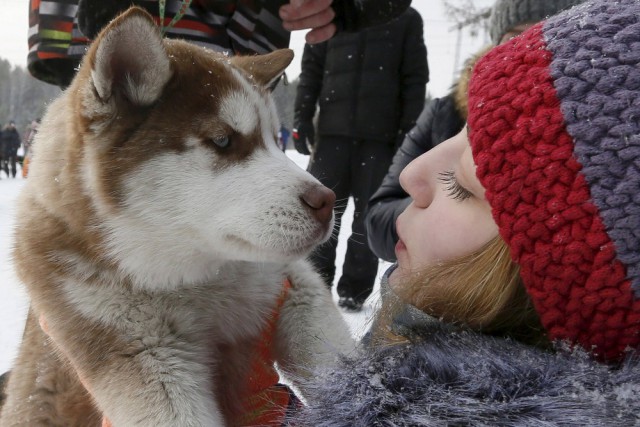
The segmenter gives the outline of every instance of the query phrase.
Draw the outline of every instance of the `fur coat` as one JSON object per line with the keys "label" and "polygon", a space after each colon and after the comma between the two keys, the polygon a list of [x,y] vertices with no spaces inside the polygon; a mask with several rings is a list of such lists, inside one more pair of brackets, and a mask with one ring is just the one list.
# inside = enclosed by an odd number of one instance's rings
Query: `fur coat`
{"label": "fur coat", "polygon": [[[390,326],[395,333],[409,338],[409,343],[374,347],[366,336],[360,348],[353,356],[344,358],[330,371],[320,372],[314,381],[311,395],[306,395],[308,404],[298,416],[294,426],[334,427],[483,426],[543,427],[558,426],[640,426],[640,354],[630,352],[624,362],[615,367],[598,363],[582,350],[569,350],[567,346],[557,345],[555,351],[545,351],[510,339],[491,336],[467,330],[442,322],[407,304],[401,302]],[[399,298],[388,286],[387,279],[391,268],[383,278],[381,285],[382,302],[397,304]]]}
{"label": "fur coat", "polygon": [[432,326],[411,344],[362,351],[352,358],[344,359],[335,370],[323,373],[318,379],[309,405],[300,415],[299,425],[322,427],[395,426],[629,426],[640,425],[640,358],[630,354],[625,363],[615,369],[595,362],[582,352],[545,352],[508,340],[486,336],[468,331],[452,332],[446,328]]}

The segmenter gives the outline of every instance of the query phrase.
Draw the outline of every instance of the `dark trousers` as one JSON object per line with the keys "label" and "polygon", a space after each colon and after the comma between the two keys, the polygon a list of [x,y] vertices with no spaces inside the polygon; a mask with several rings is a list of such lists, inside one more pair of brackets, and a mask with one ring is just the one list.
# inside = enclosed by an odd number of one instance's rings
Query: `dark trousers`
{"label": "dark trousers", "polygon": [[8,178],[10,176],[15,177],[17,173],[17,168],[16,163],[17,155],[7,155],[0,160],[2,171],[3,169],[6,174]]}
{"label": "dark trousers", "polygon": [[354,199],[355,210],[352,225],[352,233],[349,238],[341,276],[337,285],[338,295],[342,297],[353,297],[356,301],[363,302],[371,293],[376,277],[378,266],[378,258],[368,247],[364,218],[368,200],[378,188],[387,172],[395,151],[393,143],[355,140],[351,138],[318,136],[316,146],[308,167],[308,171],[336,193],[335,224],[334,236],[327,242],[316,249],[309,258],[323,277],[327,286],[331,288],[335,274],[335,266],[337,239],[343,214],[350,196]]}

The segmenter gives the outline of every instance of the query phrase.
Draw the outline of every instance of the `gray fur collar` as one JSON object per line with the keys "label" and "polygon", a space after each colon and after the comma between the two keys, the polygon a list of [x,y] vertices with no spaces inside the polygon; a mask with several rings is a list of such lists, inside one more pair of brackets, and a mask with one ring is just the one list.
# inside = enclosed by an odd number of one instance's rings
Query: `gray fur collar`
{"label": "gray fur collar", "polygon": [[391,346],[386,348],[361,350],[357,355],[342,360],[338,367],[315,378],[309,404],[293,425],[322,427],[395,426],[626,426],[640,425],[640,358],[631,354],[620,368],[614,369],[591,360],[585,353],[544,352],[513,341],[466,331],[453,332],[448,328],[431,324],[413,344]]}

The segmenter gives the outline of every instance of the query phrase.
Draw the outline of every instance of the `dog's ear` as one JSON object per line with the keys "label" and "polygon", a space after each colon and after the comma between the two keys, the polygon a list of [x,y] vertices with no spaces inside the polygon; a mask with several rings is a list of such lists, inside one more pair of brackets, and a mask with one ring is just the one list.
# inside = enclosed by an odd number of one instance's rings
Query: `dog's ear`
{"label": "dog's ear", "polygon": [[149,14],[141,8],[132,7],[112,21],[97,37],[89,53],[89,62],[91,66],[91,77],[98,96],[104,101],[108,100],[114,93],[119,93],[134,104],[142,106],[150,104],[157,100],[172,74],[169,57],[164,47],[159,29]]}
{"label": "dog's ear", "polygon": [[249,56],[238,56],[231,58],[231,63],[239,68],[243,69],[247,73],[257,82],[263,86],[268,87],[278,79],[283,73],[286,68],[292,61],[294,54],[291,49],[280,49],[268,54]]}

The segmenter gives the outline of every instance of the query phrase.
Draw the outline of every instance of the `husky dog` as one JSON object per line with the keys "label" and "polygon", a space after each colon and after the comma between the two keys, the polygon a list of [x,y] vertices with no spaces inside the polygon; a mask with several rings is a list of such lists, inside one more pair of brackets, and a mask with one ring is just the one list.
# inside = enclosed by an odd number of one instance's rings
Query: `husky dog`
{"label": "husky dog", "polygon": [[[301,379],[354,347],[348,329],[319,277],[303,257],[332,234],[334,194],[284,155],[277,147],[278,117],[268,88],[282,73],[293,57],[292,50],[280,50],[266,55],[230,58],[179,40],[163,40],[150,15],[134,7],[108,24],[91,46],[71,86],[48,108],[36,141],[30,176],[20,197],[14,257],[19,276],[27,288],[32,303],[20,352],[10,376],[0,426],[99,426],[103,414],[116,426],[233,426],[250,379],[253,350],[269,323],[274,322],[274,333],[268,349],[280,372]],[[46,321],[48,335],[40,328],[40,319]]]}

